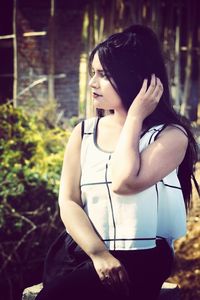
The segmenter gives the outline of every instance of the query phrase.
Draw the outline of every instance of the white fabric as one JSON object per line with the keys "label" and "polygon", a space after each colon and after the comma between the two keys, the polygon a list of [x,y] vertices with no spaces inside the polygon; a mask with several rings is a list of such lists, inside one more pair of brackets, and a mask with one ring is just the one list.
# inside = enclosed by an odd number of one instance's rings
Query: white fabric
{"label": "white fabric", "polygon": [[[134,195],[118,195],[112,191],[111,182],[112,182],[109,164],[112,154],[101,150],[95,142],[94,135],[97,118],[92,118],[85,121],[85,126],[81,152],[81,166],[82,170],[81,181],[81,192],[84,209],[96,230],[110,250],[123,250],[146,249],[155,247],[156,243],[156,238],[163,237],[172,240],[176,239],[186,233],[186,216],[184,202],[182,193],[176,170],[171,173],[161,181],[149,188],[141,192]],[[152,128],[141,138],[139,146],[140,152],[146,148],[149,143],[153,142],[156,135],[164,126],[160,125]]]}

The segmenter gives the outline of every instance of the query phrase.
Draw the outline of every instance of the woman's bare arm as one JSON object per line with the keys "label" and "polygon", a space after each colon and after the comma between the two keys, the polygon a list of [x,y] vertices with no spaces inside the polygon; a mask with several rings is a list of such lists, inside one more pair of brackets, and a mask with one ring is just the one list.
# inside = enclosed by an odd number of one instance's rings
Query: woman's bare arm
{"label": "woman's bare arm", "polygon": [[153,185],[175,169],[177,168],[184,158],[188,142],[187,136],[179,129],[173,126],[169,126],[161,133],[156,141],[151,144],[141,153],[139,153],[139,142],[142,129],[143,121],[156,107],[162,94],[162,87],[160,82],[157,78],[157,84],[153,82],[155,78],[152,78],[151,86],[147,89],[147,82],[144,82],[142,89],[134,101],[130,108],[115,152],[112,158],[112,188],[114,192],[121,194],[131,194],[140,192]]}
{"label": "woman's bare arm", "polygon": [[100,279],[103,283],[107,284],[106,278],[109,277],[110,283],[109,287],[113,289],[117,286],[122,288],[127,295],[128,293],[128,275],[122,264],[110,253],[103,242],[96,233],[88,217],[82,207],[80,188],[80,177],[81,173],[80,162],[81,136],[81,125],[79,124],[74,129],[67,145],[65,153],[60,183],[59,202],[61,218],[68,232],[76,242],[92,260],[97,273]]}
{"label": "woman's bare arm", "polygon": [[103,242],[98,236],[94,230],[87,216],[82,208],[81,196],[80,191],[80,176],[81,172],[80,163],[81,132],[81,125],[79,124],[73,131],[69,140],[65,151],[63,164],[60,183],[59,198],[59,202],[61,218],[67,230],[72,237],[89,256],[99,251],[105,251],[107,250]]}

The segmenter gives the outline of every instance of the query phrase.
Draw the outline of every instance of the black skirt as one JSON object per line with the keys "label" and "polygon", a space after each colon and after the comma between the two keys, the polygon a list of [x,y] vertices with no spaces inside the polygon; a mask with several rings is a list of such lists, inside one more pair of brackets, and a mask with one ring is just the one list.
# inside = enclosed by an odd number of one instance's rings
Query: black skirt
{"label": "black skirt", "polygon": [[157,245],[154,249],[136,250],[110,251],[112,255],[116,257],[125,267],[131,281],[131,298],[126,298],[118,293],[114,295],[105,289],[101,283],[91,260],[66,231],[63,231],[52,245],[47,254],[44,267],[44,288],[38,298],[39,300],[56,299],[54,295],[59,295],[59,300],[80,299],[79,292],[81,293],[82,299],[124,299],[156,300],[158,296],[163,283],[171,273],[174,254],[165,239],[157,240]]}

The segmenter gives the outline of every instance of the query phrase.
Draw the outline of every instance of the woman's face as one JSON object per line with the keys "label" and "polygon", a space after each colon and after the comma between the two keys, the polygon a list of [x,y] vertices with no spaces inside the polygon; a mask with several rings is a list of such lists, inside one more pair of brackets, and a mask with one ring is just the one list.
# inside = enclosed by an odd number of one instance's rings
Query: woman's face
{"label": "woman's face", "polygon": [[120,96],[117,93],[108,79],[108,78],[103,69],[99,59],[98,53],[96,53],[93,60],[92,65],[92,77],[89,83],[90,88],[91,86],[92,92],[92,97],[95,109],[96,108],[106,110],[124,110]]}

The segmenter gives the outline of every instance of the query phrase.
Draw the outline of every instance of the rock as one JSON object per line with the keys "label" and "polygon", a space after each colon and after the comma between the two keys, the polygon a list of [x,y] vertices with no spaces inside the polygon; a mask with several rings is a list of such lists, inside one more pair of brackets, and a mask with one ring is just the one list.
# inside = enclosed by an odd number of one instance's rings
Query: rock
{"label": "rock", "polygon": [[164,282],[164,283],[161,290],[159,300],[180,300],[180,289],[177,284],[166,282]]}
{"label": "rock", "polygon": [[34,300],[37,295],[40,291],[42,289],[43,285],[42,283],[36,285],[29,287],[28,287],[23,291],[22,300]]}
{"label": "rock", "polygon": [[[162,288],[159,299],[157,300],[180,300],[180,290],[177,284],[165,282],[162,287]],[[37,295],[42,288],[42,283],[26,288],[23,293],[22,300],[34,300]]]}

